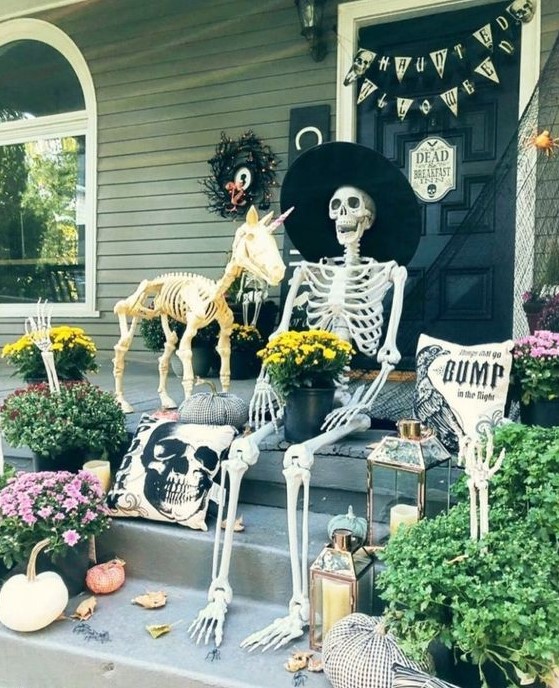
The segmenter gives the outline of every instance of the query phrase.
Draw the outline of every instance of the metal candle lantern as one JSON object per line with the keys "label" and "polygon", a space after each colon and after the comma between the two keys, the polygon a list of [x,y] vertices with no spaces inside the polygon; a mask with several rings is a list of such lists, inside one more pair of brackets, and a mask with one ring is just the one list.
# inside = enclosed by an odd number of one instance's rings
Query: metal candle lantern
{"label": "metal candle lantern", "polygon": [[399,436],[386,436],[373,449],[367,460],[368,474],[368,545],[381,546],[400,525],[413,523],[426,516],[432,517],[438,513],[448,510],[451,473],[451,456],[434,434],[422,427],[419,421],[407,420],[398,422]]}
{"label": "metal candle lantern", "polygon": [[335,622],[354,612],[371,613],[373,593],[374,559],[372,551],[362,545],[348,529],[336,529],[332,535],[332,542],[322,550],[310,569],[310,627],[309,636],[311,649],[321,650],[323,640]]}

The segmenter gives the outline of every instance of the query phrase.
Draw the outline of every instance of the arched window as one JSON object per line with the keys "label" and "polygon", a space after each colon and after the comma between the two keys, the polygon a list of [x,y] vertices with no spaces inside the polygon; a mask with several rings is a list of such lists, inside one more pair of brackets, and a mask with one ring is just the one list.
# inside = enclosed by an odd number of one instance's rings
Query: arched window
{"label": "arched window", "polygon": [[56,315],[94,315],[95,295],[95,252],[96,104],[93,83],[83,56],[70,38],[59,29],[43,21],[31,19],[17,19],[0,25],[0,318],[35,313],[35,304],[39,298],[48,300]]}

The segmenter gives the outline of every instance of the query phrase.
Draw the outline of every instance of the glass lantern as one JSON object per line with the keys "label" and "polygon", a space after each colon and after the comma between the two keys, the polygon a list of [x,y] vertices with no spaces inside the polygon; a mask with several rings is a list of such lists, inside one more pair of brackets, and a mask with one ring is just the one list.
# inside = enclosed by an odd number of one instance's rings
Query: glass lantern
{"label": "glass lantern", "polygon": [[358,541],[349,529],[336,529],[332,535],[332,542],[323,549],[310,568],[310,647],[315,650],[321,650],[323,640],[335,622],[354,612],[371,613],[374,588],[374,553]]}
{"label": "glass lantern", "polygon": [[425,516],[431,517],[449,509],[451,473],[451,456],[432,432],[421,426],[419,421],[411,420],[398,422],[399,436],[386,436],[373,449],[367,460],[368,482],[367,513],[368,517],[368,545],[373,546],[382,546],[401,524],[413,524]]}

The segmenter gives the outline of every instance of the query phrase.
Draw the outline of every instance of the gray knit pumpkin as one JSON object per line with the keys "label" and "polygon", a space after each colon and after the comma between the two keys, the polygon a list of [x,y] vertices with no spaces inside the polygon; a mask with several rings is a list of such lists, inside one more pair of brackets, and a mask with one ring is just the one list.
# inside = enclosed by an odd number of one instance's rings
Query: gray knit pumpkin
{"label": "gray knit pumpkin", "polygon": [[335,623],[325,639],[322,648],[324,671],[334,688],[392,688],[392,668],[394,663],[419,670],[426,668],[406,657],[393,636],[385,631],[382,617],[373,617],[360,613],[354,613]]}
{"label": "gray knit pumpkin", "polygon": [[234,394],[222,392],[218,393],[213,382],[199,380],[199,384],[205,383],[210,385],[212,392],[202,392],[194,394],[184,400],[179,408],[180,420],[186,423],[209,425],[230,425],[241,430],[248,420],[249,414],[249,408],[247,402]]}

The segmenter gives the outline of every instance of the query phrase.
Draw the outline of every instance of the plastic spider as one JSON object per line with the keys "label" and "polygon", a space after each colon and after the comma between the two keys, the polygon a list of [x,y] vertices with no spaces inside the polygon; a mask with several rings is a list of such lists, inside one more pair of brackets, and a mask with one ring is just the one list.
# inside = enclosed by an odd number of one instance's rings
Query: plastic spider
{"label": "plastic spider", "polygon": [[535,146],[539,150],[544,151],[548,157],[552,155],[555,148],[559,148],[559,138],[553,138],[553,137],[548,130],[544,130],[539,134],[532,135],[527,141],[527,145]]}

